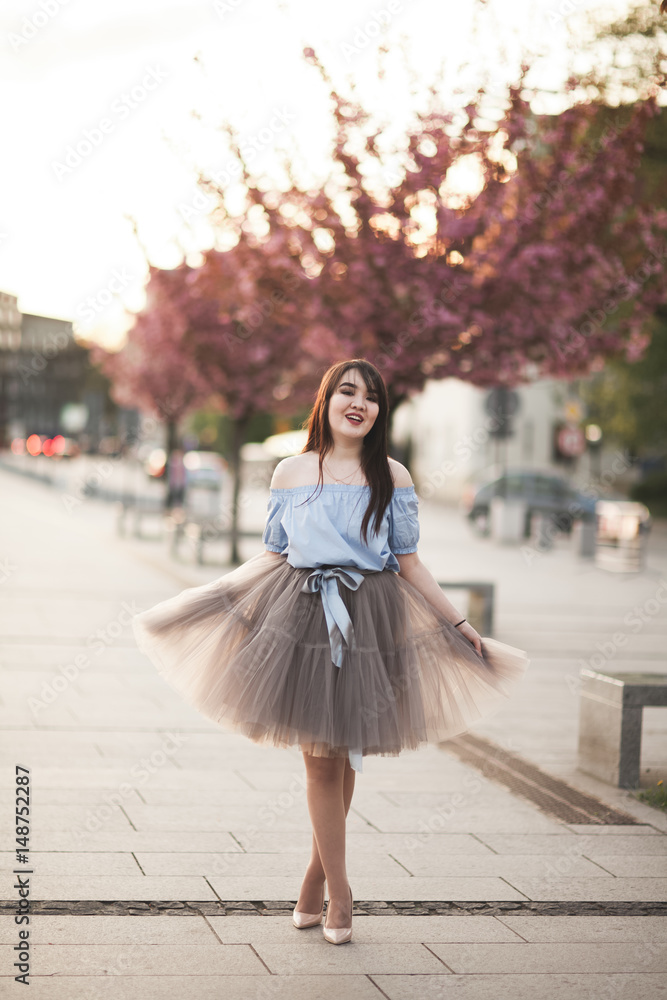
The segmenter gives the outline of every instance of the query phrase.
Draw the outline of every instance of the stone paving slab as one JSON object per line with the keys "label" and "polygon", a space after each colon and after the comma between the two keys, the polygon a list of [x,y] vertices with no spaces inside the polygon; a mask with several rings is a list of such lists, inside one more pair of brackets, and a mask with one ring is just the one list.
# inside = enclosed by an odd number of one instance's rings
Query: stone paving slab
{"label": "stone paving slab", "polygon": [[659,1000],[667,995],[667,985],[663,974],[581,974],[574,973],[546,974],[529,974],[504,974],[500,983],[498,975],[490,974],[460,975],[447,978],[445,994],[442,980],[437,977],[419,976],[372,976],[373,981],[388,1000],[443,1000],[451,995],[458,1000],[498,1000],[499,994],[512,1000],[586,1000],[605,997],[622,998],[630,997],[634,1000]]}
{"label": "stone paving slab", "polygon": [[348,816],[348,825],[353,813],[357,813],[368,824],[385,833],[414,832],[430,827],[436,832],[465,832],[483,835],[486,831],[512,833],[518,830],[537,833],[562,832],[562,824],[515,798],[513,807],[510,803],[502,810],[496,808],[491,811],[482,802],[474,807],[453,809],[450,816],[450,807],[444,806],[433,811],[421,810],[417,813],[385,809],[366,809],[362,812],[357,809],[354,798]]}
{"label": "stone paving slab", "polygon": [[[88,853],[103,852],[153,851],[160,852],[170,851],[177,852],[183,851],[238,852],[243,853],[241,846],[228,831],[138,831],[129,828],[118,832],[104,829],[84,830],[75,833],[64,831],[37,831],[30,837],[31,850],[42,851],[84,852]],[[0,845],[4,851],[15,850],[15,840],[6,832],[0,840]]]}
{"label": "stone paving slab", "polygon": [[[227,976],[231,975],[254,976],[268,976],[265,965],[249,945],[226,945],[219,943],[204,945],[194,944],[182,945],[173,943],[167,944],[136,945],[127,943],[111,945],[88,944],[84,950],[79,945],[35,944],[32,958],[33,968],[38,969],[40,976],[59,976],[66,972],[68,976],[97,977],[104,975],[115,978],[139,973],[143,976],[160,975],[168,987],[169,977],[187,975],[197,979],[200,975]],[[0,948],[0,961],[3,971],[11,967],[13,955],[11,947],[3,944]],[[423,967],[417,971],[431,971]]]}
{"label": "stone paving slab", "polygon": [[[281,833],[260,830],[251,832],[241,828],[234,828],[232,833],[241,846],[251,854],[275,852],[287,855],[296,853],[303,858],[310,850],[312,834],[307,828],[290,833],[289,842],[285,843],[285,839]],[[405,850],[416,844],[421,845],[421,841],[411,833],[356,832],[348,830],[346,834],[347,850],[350,856],[372,853],[388,853],[392,855],[401,850]],[[428,835],[424,841],[432,853],[455,854],[491,855],[495,853],[475,836],[468,833],[444,833],[428,831]]]}
{"label": "stone paving slab", "polygon": [[303,931],[305,939],[298,947],[287,948],[281,943],[261,942],[254,945],[256,952],[272,973],[279,976],[328,975],[363,973],[370,975],[377,974],[414,974],[449,975],[450,971],[433,952],[422,944],[414,942],[368,943],[354,941],[354,948],[330,946],[323,938],[321,927],[317,930],[309,928]]}
{"label": "stone paving slab", "polygon": [[[314,976],[242,976],[236,975],[214,976],[204,974],[196,976],[180,975],[170,977],[133,975],[117,976],[61,976],[57,977],[31,976],[31,1000],[120,1000],[172,1000],[219,1000],[223,997],[235,1000],[332,1000],[332,975]],[[343,1000],[381,1000],[385,996],[367,975],[345,975],[336,973],[335,995]],[[410,993],[410,1000],[414,1000],[414,993]],[[429,981],[431,977],[419,977]]]}
{"label": "stone paving slab", "polygon": [[[113,852],[52,852],[30,851],[30,866],[41,876],[61,875],[96,876],[125,875],[141,877],[143,873],[139,863],[131,853]],[[12,872],[16,866],[16,853],[2,852],[0,856],[0,872]],[[185,874],[182,872],[175,872],[172,874]]]}
{"label": "stone paving slab", "polygon": [[589,854],[590,860],[601,866],[613,875],[624,878],[660,878],[667,879],[667,857],[646,856],[616,855],[594,854]]}
{"label": "stone paving slab", "polygon": [[[494,916],[391,916],[355,916],[353,918],[353,942],[358,943],[420,943],[426,940],[473,942],[515,942],[520,939],[517,933]],[[291,917],[260,918],[228,916],[220,917],[213,916],[206,918],[221,940],[226,943],[248,943],[269,942],[302,947],[299,942],[317,939],[321,932],[321,927],[298,930],[293,925]]]}
{"label": "stone paving slab", "polygon": [[[217,897],[203,878],[168,876],[157,878],[126,876],[48,876],[35,872],[31,877],[30,887],[32,900],[116,900],[122,899],[143,900],[212,900]],[[0,899],[16,899],[16,891],[13,886],[16,876],[2,873],[0,877]]]}
{"label": "stone paving slab", "polygon": [[199,807],[204,799],[207,805],[218,807],[218,811],[226,810],[242,793],[244,803],[257,809],[278,801],[287,794],[306,802],[305,780],[304,775],[295,773],[293,779],[281,781],[277,788],[275,783],[271,789],[254,789],[239,776],[234,775],[235,783],[228,780],[221,783],[222,787],[207,789],[203,784],[201,788],[172,787],[154,788],[142,786],[141,795],[144,805],[153,806],[173,806],[176,802],[179,808],[188,809],[192,807]]}
{"label": "stone paving slab", "polygon": [[[151,853],[137,852],[136,856],[138,864],[147,876],[179,875],[200,875],[210,877],[228,873],[240,878],[252,877],[287,877],[293,879],[296,888],[300,885],[305,870],[303,854],[246,854],[237,852],[221,853]],[[386,854],[369,852],[364,855],[350,856],[347,865],[348,876],[352,879],[359,877],[388,878],[410,878],[410,873],[403,868],[400,863]]]}
{"label": "stone paving slab", "polygon": [[654,943],[650,944],[637,942],[593,943],[554,942],[526,943],[454,943],[442,944],[436,941],[426,941],[426,945],[456,974],[574,973],[665,973],[667,969],[667,945]]}
{"label": "stone paving slab", "polygon": [[[486,877],[415,878],[401,877],[392,878],[384,876],[376,878],[366,876],[350,882],[354,899],[362,900],[521,900],[529,897],[500,878]],[[221,899],[238,900],[250,900],[261,899],[284,900],[295,899],[301,882],[292,878],[266,876],[224,877],[212,876],[207,880]],[[170,897],[190,900],[198,897],[191,896]],[[121,895],[117,898],[132,898]],[[601,885],[607,881],[602,878]]]}
{"label": "stone paving slab", "polygon": [[666,917],[642,916],[534,916],[518,914],[511,914],[496,918],[528,942],[601,942],[605,943],[634,941],[640,943],[650,942],[664,943],[667,938],[667,921]]}
{"label": "stone paving slab", "polygon": [[[432,853],[425,846],[421,851],[405,852],[396,851],[394,858],[414,877],[450,877],[459,875],[463,872],[472,877],[495,876],[510,880],[523,876],[539,877],[555,871],[554,860],[548,855],[527,854],[503,857],[494,855],[458,855],[451,857],[438,853]],[[608,877],[612,873],[600,866],[596,859],[589,859],[578,855],[568,858],[568,874],[575,876]],[[660,875],[662,871],[658,870],[653,874]]]}
{"label": "stone paving slab", "polygon": [[[146,944],[211,945],[219,939],[209,921],[202,916],[194,916],[180,919],[172,916],[100,916],[48,915],[32,914],[30,923],[31,941],[37,944],[65,944],[69,945],[86,944]],[[16,944],[16,926],[13,916],[0,915],[0,944]],[[225,941],[226,944],[250,942]]]}
{"label": "stone paving slab", "polygon": [[[66,788],[40,789],[40,804],[52,806],[65,805],[71,806],[73,805],[94,808],[107,800],[111,793],[118,790],[119,786],[125,782],[128,776],[127,775],[109,788],[103,785],[96,788],[70,789]],[[137,805],[144,804],[144,793],[137,788],[123,791],[123,799],[127,802],[134,801]]]}
{"label": "stone paving slab", "polygon": [[537,900],[651,900],[664,901],[667,897],[667,878],[619,878],[557,877],[545,878],[514,877],[511,885],[530,899]]}
{"label": "stone paving slab", "polygon": [[[487,833],[481,836],[486,846],[501,855],[540,853],[550,854],[599,853],[605,856],[630,854],[635,856],[640,855],[667,855],[667,837],[637,837],[611,834],[605,837],[603,842],[589,838],[585,832],[580,835],[568,834],[527,835],[521,834],[499,834]],[[581,829],[588,830],[588,826]]]}
{"label": "stone paving slab", "polygon": [[[183,807],[177,803],[167,806],[136,805],[129,803],[124,807],[129,821],[137,830],[150,831],[228,831],[238,826],[252,827],[262,822],[261,809],[268,809],[269,801],[265,802],[260,806],[232,801],[226,807],[192,806]],[[274,829],[287,833],[293,830],[303,829],[306,818],[303,814],[306,808],[304,795],[297,808],[272,811],[264,823],[269,822]],[[368,825],[363,819],[352,814],[352,808],[347,820],[349,830],[363,831]]]}
{"label": "stone paving slab", "polygon": [[[86,829],[86,823],[90,821],[92,807],[105,805],[102,799],[88,806],[84,805],[57,804],[38,804],[33,807],[33,823],[44,830],[69,832],[77,828]],[[103,823],[108,830],[126,832],[132,829],[132,825],[128,817],[121,809],[106,805],[103,817]]]}

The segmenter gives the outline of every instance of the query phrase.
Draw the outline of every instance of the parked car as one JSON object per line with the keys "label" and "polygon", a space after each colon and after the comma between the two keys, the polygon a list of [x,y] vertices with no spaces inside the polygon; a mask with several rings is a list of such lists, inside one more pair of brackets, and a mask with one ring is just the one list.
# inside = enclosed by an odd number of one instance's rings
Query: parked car
{"label": "parked car", "polygon": [[561,530],[568,534],[577,518],[594,518],[596,501],[602,497],[581,492],[575,488],[562,476],[533,469],[528,470],[510,469],[503,475],[482,483],[470,484],[464,491],[461,501],[461,506],[468,519],[481,534],[490,534],[490,503],[493,496],[502,496],[510,500],[522,500],[526,505],[526,522],[524,531],[526,536],[530,534],[530,520],[534,514],[551,514]]}

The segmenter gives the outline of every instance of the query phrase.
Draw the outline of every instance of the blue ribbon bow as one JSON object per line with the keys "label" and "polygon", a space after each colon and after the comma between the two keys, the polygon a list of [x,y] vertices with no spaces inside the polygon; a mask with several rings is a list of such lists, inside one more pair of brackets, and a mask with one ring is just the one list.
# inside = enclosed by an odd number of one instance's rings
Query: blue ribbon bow
{"label": "blue ribbon bow", "polygon": [[[339,580],[351,590],[357,590],[364,578],[363,572],[347,567],[317,568],[308,575],[301,588],[303,592],[315,593],[320,592],[329,636],[332,661],[338,667],[342,667],[343,651],[343,642],[350,651],[355,648],[355,637],[351,619],[341,597],[337,581]],[[348,754],[351,766],[357,771],[362,772],[362,749],[350,750]]]}
{"label": "blue ribbon bow", "polygon": [[364,578],[364,574],[351,568],[339,567],[319,568],[310,573],[303,584],[301,591],[315,593],[320,591],[328,630],[333,662],[337,667],[342,667],[343,641],[349,649],[354,649],[354,633],[352,623],[339,591],[337,580],[341,580],[350,590],[357,590]]}

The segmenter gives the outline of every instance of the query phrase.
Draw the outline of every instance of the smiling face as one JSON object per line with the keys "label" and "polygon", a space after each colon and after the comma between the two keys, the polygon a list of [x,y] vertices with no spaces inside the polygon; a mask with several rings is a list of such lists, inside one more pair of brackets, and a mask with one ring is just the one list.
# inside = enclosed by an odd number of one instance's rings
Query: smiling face
{"label": "smiling face", "polygon": [[334,439],[338,436],[348,439],[358,439],[362,441],[372,428],[378,415],[379,407],[377,396],[372,390],[368,389],[358,368],[349,368],[342,375],[329,401],[328,415],[329,425]]}

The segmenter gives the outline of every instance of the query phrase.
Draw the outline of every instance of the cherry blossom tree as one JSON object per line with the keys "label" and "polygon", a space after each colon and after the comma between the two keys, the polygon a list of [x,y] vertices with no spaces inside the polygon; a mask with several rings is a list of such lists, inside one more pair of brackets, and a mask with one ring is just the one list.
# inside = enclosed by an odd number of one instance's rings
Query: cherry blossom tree
{"label": "cherry blossom tree", "polygon": [[191,411],[204,404],[208,395],[208,387],[187,349],[186,340],[189,319],[183,294],[191,268],[183,264],[169,270],[149,265],[145,306],[137,315],[122,349],[114,352],[104,350],[100,345],[93,345],[93,359],[112,382],[111,395],[118,404],[147,412],[166,423],[168,458],[176,444],[178,423]]}
{"label": "cherry blossom tree", "polygon": [[290,415],[310,402],[310,375],[321,354],[314,344],[309,352],[308,330],[303,321],[312,306],[310,288],[297,256],[288,249],[283,233],[277,232],[263,242],[245,233],[235,246],[225,251],[211,250],[205,252],[202,265],[188,273],[182,307],[188,316],[187,350],[189,359],[207,385],[211,397],[232,420],[233,429],[230,460],[233,483],[231,507],[231,560],[238,563],[238,514],[241,485],[241,448],[246,439],[248,426],[253,416],[266,412]]}
{"label": "cherry blossom tree", "polygon": [[[480,386],[513,385],[546,376],[565,377],[597,369],[611,353],[637,357],[646,346],[645,323],[662,294],[655,276],[662,265],[660,248],[666,219],[654,206],[637,202],[637,176],[647,123],[658,112],[655,92],[629,109],[625,121],[601,130],[605,104],[580,101],[556,116],[535,116],[526,95],[524,64],[518,82],[508,89],[504,112],[494,123],[486,117],[484,88],[460,113],[442,111],[434,88],[431,109],[419,115],[402,151],[403,169],[391,175],[381,148],[382,127],[374,127],[363,107],[330,89],[336,129],[331,180],[312,189],[299,186],[290,172],[290,188],[279,192],[260,187],[244,174],[253,211],[260,206],[271,233],[285,231],[300,256],[317,308],[308,315],[310,331],[316,314],[320,337],[330,337],[345,356],[367,356],[383,371],[394,407],[429,378],[458,377]],[[479,190],[458,199],[447,188],[448,174],[463,161],[478,167]],[[304,54],[330,85],[327,74],[310,48]]]}

